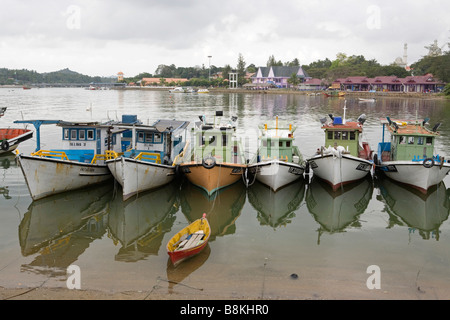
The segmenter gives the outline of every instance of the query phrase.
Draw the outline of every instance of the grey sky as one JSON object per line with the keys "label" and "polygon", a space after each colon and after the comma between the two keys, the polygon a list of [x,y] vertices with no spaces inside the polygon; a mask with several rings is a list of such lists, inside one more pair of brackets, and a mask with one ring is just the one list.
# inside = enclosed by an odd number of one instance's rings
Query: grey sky
{"label": "grey sky", "polygon": [[403,55],[403,45],[408,42],[408,63],[414,63],[428,52],[424,47],[436,40],[442,46],[450,40],[450,0],[415,1],[315,0],[287,0],[280,2],[264,0],[229,0],[225,1],[205,0],[130,0],[126,1],[112,0],[105,1],[93,0],[39,0],[0,0],[2,26],[0,30],[0,67],[32,69],[41,72],[49,72],[67,68],[85,74],[107,76],[113,75],[122,70],[126,76],[134,76],[141,72],[154,72],[159,64],[174,64],[178,67],[209,66],[208,54],[212,56],[210,64],[221,67],[227,64],[236,66],[239,53],[243,55],[246,64],[265,65],[270,55],[284,62],[298,58],[303,65],[321,59],[335,59],[337,53],[342,52],[351,55],[364,55],[366,59],[374,59],[383,64],[390,64],[398,57]]}

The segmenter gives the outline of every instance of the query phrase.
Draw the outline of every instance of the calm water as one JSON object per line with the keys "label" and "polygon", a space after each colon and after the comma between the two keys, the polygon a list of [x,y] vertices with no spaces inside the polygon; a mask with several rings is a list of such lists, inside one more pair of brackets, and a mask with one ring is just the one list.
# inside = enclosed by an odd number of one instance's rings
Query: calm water
{"label": "calm water", "polygon": [[[289,186],[274,194],[257,182],[247,189],[239,182],[209,199],[197,188],[182,180],[123,203],[118,185],[113,183],[32,202],[22,174],[12,155],[0,158],[0,287],[66,287],[67,266],[76,265],[81,269],[81,288],[124,292],[134,290],[146,292],[150,295],[171,293],[181,298],[188,293],[201,296],[268,298],[411,298],[450,299],[450,225],[448,220],[450,205],[449,176],[425,197],[389,181],[364,180],[334,193],[326,186],[314,180],[309,184],[301,182]],[[330,113],[341,116],[344,100],[319,96],[252,94],[218,94],[196,95],[146,91],[89,91],[81,89],[0,89],[0,105],[9,108],[0,122],[2,127],[11,125],[14,120],[27,119],[93,120],[120,119],[122,114],[137,114],[142,121],[149,123],[161,118],[197,121],[199,115],[211,115],[216,110],[223,110],[225,115],[238,115],[238,133],[245,144],[248,158],[256,151],[256,125],[277,115],[282,119],[290,119],[297,125],[296,142],[305,157],[311,156],[324,140],[318,119]],[[389,116],[395,118],[431,117],[430,123],[442,122],[441,136],[437,142],[438,153],[450,155],[450,103],[440,100],[379,98],[376,103],[360,103],[354,98],[347,98],[347,118],[355,119],[362,113],[367,114],[364,136],[374,150],[381,137],[380,117]],[[174,268],[170,265],[165,246],[170,237],[190,222],[199,217],[207,211],[212,229],[212,236],[208,247],[197,257]],[[42,148],[57,148],[61,136],[60,129],[54,126],[42,126]],[[381,289],[369,290],[366,285],[370,265],[379,265],[381,272]],[[22,144],[19,148],[22,153],[33,152],[35,139]]]}

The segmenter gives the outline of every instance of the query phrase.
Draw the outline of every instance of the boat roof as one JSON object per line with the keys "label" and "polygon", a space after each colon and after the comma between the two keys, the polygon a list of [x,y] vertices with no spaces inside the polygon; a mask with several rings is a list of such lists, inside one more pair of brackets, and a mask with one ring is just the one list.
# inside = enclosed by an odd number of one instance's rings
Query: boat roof
{"label": "boat roof", "polygon": [[119,125],[120,128],[127,129],[131,129],[133,128],[137,130],[150,131],[162,133],[164,132],[169,133],[174,132],[178,130],[185,129],[189,125],[189,121],[169,120],[157,120],[153,125],[131,124],[123,124]]}
{"label": "boat roof", "polygon": [[[398,135],[413,135],[432,136],[436,136],[440,134],[438,132],[434,132],[424,126],[424,120],[422,119],[409,120],[401,119],[394,119],[380,118],[381,124],[388,124],[388,129],[391,134]],[[397,127],[389,124],[394,122],[397,124]]]}
{"label": "boat roof", "polygon": [[322,129],[327,130],[331,129],[334,130],[348,130],[350,131],[357,130],[360,132],[362,132],[362,127],[361,123],[352,121],[346,121],[345,124],[334,124],[333,122],[327,123],[322,126]]}

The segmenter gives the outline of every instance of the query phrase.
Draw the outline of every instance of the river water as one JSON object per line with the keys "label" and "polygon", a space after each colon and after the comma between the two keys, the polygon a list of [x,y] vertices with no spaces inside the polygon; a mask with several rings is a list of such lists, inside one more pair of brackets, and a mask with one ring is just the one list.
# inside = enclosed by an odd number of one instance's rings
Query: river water
{"label": "river water", "polygon": [[[257,182],[248,188],[239,182],[208,199],[201,190],[183,179],[125,202],[121,200],[119,187],[113,182],[92,188],[55,196],[32,202],[24,178],[12,155],[0,157],[0,286],[7,288],[34,287],[67,287],[68,266],[77,265],[81,272],[81,288],[116,292],[139,291],[179,298],[193,295],[197,297],[298,299],[373,298],[450,299],[450,225],[448,219],[450,207],[450,177],[424,196],[388,180],[367,179],[335,192],[314,179],[309,183],[301,181],[274,193]],[[296,142],[305,158],[314,154],[324,141],[319,119],[329,114],[342,115],[345,102],[347,119],[355,119],[362,113],[368,115],[363,134],[374,150],[382,136],[379,117],[404,118],[429,117],[431,124],[442,121],[441,134],[436,143],[439,155],[450,155],[450,104],[446,100],[379,97],[375,103],[362,103],[350,95],[345,99],[306,95],[221,93],[199,94],[171,94],[167,91],[115,90],[92,91],[75,88],[55,88],[26,90],[1,88],[0,105],[8,107],[0,127],[15,126],[12,121],[22,119],[93,120],[120,119],[123,114],[135,114],[145,123],[151,124],[158,119],[198,120],[199,115],[212,115],[217,110],[223,110],[225,116],[238,115],[238,135],[242,138],[249,158],[256,152],[257,125],[276,116],[293,122],[297,127],[295,134]],[[200,255],[173,269],[165,249],[167,241],[180,229],[201,216],[206,211],[213,229],[209,245]],[[41,148],[57,148],[61,137],[60,128],[50,125],[41,127]],[[34,138],[19,145],[20,153],[30,153],[36,147]]]}

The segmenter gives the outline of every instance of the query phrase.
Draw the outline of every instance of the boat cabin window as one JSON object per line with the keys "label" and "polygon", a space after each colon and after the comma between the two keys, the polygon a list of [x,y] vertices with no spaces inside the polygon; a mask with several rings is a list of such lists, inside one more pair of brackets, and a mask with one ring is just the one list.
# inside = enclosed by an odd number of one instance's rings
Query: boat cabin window
{"label": "boat cabin window", "polygon": [[151,143],[153,139],[151,138],[153,138],[153,134],[151,133],[146,133],[145,138],[145,142],[150,143]]}
{"label": "boat cabin window", "polygon": [[162,141],[161,134],[157,133],[155,133],[153,139],[154,137],[154,142],[156,143],[160,143]]}
{"label": "boat cabin window", "polygon": [[291,147],[291,141],[286,141],[286,147],[289,147],[287,148]]}
{"label": "boat cabin window", "polygon": [[417,144],[419,145],[423,145],[424,143],[424,138],[422,137],[418,137],[417,140]]}
{"label": "boat cabin window", "polygon": [[414,143],[414,137],[413,136],[409,136],[408,139],[408,145],[413,145]]}
{"label": "boat cabin window", "polygon": [[334,134],[334,139],[336,140],[340,140],[341,138],[341,132],[339,131],[335,131]]}
{"label": "boat cabin window", "polygon": [[332,131],[328,131],[328,139],[331,140],[333,139],[333,132]]}
{"label": "boat cabin window", "polygon": [[406,136],[400,136],[399,139],[399,144],[406,144]]}
{"label": "boat cabin window", "polygon": [[64,139],[67,140],[69,139],[69,129],[64,129]]}
{"label": "boat cabin window", "polygon": [[342,140],[348,140],[348,132],[344,131],[342,133]]}
{"label": "boat cabin window", "polygon": [[351,133],[350,131],[350,140],[355,140],[356,138],[356,133],[352,131]]}
{"label": "boat cabin window", "polygon": [[71,129],[71,138],[69,139],[73,140],[77,140],[77,130],[73,129],[72,131]]}
{"label": "boat cabin window", "polygon": [[279,147],[283,147],[283,141],[279,141]]}
{"label": "boat cabin window", "polygon": [[138,135],[138,142],[144,142],[144,132],[139,132]]}
{"label": "boat cabin window", "polygon": [[94,130],[87,130],[87,139],[90,140],[94,140]]}
{"label": "boat cabin window", "polygon": [[426,144],[428,145],[432,145],[433,139],[432,137],[427,137],[426,140]]}
{"label": "boat cabin window", "polygon": [[85,130],[79,130],[79,140],[85,140]]}

